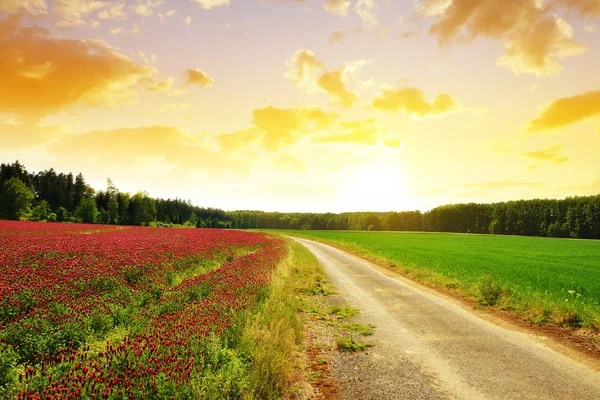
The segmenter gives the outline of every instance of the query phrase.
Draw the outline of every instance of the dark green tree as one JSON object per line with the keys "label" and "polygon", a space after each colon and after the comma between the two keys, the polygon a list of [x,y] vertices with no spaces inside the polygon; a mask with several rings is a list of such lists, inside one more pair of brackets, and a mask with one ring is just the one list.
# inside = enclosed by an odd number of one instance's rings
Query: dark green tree
{"label": "dark green tree", "polygon": [[81,200],[75,211],[75,218],[79,221],[85,223],[96,223],[99,216],[99,211],[98,211],[95,199],[90,197],[85,197],[81,199]]}
{"label": "dark green tree", "polygon": [[156,208],[156,203],[154,199],[150,198],[146,192],[137,192],[131,199],[131,206],[133,213],[133,223],[137,225],[147,225],[151,222],[155,222],[157,213]]}
{"label": "dark green tree", "polygon": [[4,218],[18,220],[27,217],[30,211],[30,207],[34,197],[32,190],[27,187],[23,181],[15,177],[13,177],[4,182],[0,196],[0,215]]}
{"label": "dark green tree", "polygon": [[69,222],[70,218],[70,215],[66,208],[62,207],[59,207],[56,213],[56,218],[57,222]]}
{"label": "dark green tree", "polygon": [[49,204],[46,200],[41,200],[33,209],[31,214],[31,218],[29,219],[36,221],[44,221],[48,220],[48,217],[52,212],[51,208]]}

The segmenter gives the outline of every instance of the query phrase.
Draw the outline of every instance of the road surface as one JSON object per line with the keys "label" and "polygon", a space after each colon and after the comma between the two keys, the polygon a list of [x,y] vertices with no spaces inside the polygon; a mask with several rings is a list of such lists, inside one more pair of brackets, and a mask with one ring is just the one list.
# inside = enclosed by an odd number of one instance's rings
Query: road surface
{"label": "road surface", "polygon": [[334,375],[337,368],[341,370],[340,394],[342,399],[520,399],[600,399],[600,373],[595,365],[585,364],[550,348],[545,338],[510,327],[497,325],[476,315],[463,305],[392,273],[383,273],[380,268],[331,246],[304,239],[292,238],[315,254],[346,303],[361,310],[363,321],[377,325],[373,339],[375,346],[353,366],[333,365]]}

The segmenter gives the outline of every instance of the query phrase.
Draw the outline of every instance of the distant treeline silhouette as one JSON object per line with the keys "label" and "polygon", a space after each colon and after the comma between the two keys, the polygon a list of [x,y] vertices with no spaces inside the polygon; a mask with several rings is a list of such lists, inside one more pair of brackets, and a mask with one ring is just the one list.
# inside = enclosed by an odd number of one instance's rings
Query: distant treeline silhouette
{"label": "distant treeline silhouette", "polygon": [[571,197],[561,200],[540,199],[512,201],[488,204],[475,203],[444,205],[423,213],[419,211],[395,212],[301,213],[289,213],[254,211],[235,211],[227,212],[219,209],[198,207],[186,200],[151,198],[147,193],[139,192],[133,195],[121,192],[108,179],[106,191],[96,191],[87,184],[82,174],[77,175],[57,173],[52,169],[36,173],[29,173],[18,161],[12,164],[0,164],[0,217],[8,219],[23,219],[55,222],[77,222],[132,225],[171,226],[253,229],[420,231],[540,236],[600,239],[600,195],[580,197]]}

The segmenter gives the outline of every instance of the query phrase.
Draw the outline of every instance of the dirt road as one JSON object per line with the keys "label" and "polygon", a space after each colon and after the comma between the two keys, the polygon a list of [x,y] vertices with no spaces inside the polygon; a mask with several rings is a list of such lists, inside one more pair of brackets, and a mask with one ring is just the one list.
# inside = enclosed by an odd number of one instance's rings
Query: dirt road
{"label": "dirt road", "polygon": [[358,355],[357,361],[350,368],[342,362],[332,366],[340,381],[340,392],[342,399],[443,399],[447,398],[472,399],[600,399],[600,374],[596,366],[582,363],[550,348],[547,344],[549,339],[506,326],[500,326],[476,315],[461,304],[391,273],[385,273],[363,260],[330,246],[304,239],[293,238],[316,255],[344,300],[351,306],[360,309],[365,321],[376,325],[375,344],[368,355]]}

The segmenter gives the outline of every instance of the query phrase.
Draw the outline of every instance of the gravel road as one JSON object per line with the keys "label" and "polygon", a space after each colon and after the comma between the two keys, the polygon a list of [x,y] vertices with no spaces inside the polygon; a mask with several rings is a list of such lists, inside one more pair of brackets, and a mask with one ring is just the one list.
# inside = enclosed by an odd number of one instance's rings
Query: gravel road
{"label": "gravel road", "polygon": [[479,316],[456,301],[414,283],[391,272],[385,272],[365,261],[333,247],[306,239],[292,238],[315,254],[346,303],[361,310],[363,321],[376,325],[376,332],[373,338],[374,347],[365,354],[357,354],[353,360],[333,363],[333,376],[339,379],[340,398],[345,399],[525,399],[600,399],[600,365],[588,360],[584,363],[551,348],[546,338],[508,326],[501,326]]}

